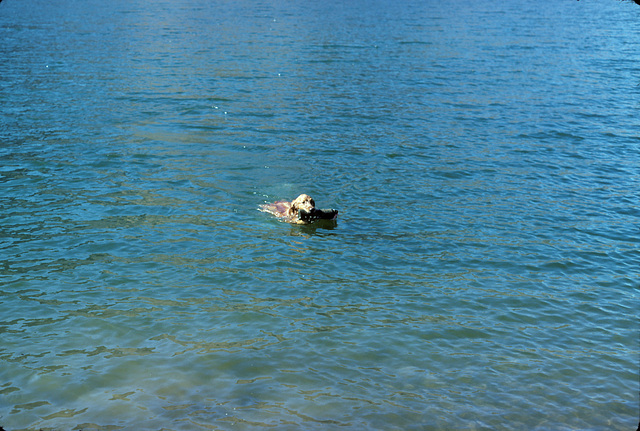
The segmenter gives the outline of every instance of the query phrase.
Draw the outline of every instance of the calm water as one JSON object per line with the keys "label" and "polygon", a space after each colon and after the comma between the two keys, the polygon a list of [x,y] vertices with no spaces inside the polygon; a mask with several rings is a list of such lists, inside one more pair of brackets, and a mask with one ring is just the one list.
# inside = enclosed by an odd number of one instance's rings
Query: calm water
{"label": "calm water", "polygon": [[[563,1],[280,1],[4,0],[0,8],[0,425],[6,429],[329,430],[567,429],[632,430],[638,423],[638,320],[640,265],[640,6],[611,0]],[[303,191],[312,195],[320,208],[340,209],[337,226],[290,226],[256,210],[264,202],[292,198]]]}

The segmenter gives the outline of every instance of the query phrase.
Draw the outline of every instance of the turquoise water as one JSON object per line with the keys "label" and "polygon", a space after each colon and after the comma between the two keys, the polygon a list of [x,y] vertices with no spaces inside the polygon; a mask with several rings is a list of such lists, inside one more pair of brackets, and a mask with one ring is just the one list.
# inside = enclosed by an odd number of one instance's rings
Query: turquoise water
{"label": "turquoise water", "polygon": [[[339,430],[533,430],[631,430],[638,424],[640,185],[640,7],[631,2],[612,1],[323,1],[82,1],[4,0],[0,5],[0,422],[3,429]],[[303,192],[314,196],[318,207],[341,210],[336,226],[291,226],[257,210],[261,203],[293,198]]]}

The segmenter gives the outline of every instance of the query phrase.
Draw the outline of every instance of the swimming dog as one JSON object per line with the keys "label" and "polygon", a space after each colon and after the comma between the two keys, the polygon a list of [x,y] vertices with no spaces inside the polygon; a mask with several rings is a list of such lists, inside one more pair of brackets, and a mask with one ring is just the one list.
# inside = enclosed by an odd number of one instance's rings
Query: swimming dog
{"label": "swimming dog", "polygon": [[317,210],[315,207],[315,202],[313,198],[306,194],[300,194],[297,198],[290,202],[286,201],[278,201],[273,203],[261,205],[259,210],[270,213],[283,220],[295,224],[307,224],[319,219],[336,219],[338,212],[337,210]]}

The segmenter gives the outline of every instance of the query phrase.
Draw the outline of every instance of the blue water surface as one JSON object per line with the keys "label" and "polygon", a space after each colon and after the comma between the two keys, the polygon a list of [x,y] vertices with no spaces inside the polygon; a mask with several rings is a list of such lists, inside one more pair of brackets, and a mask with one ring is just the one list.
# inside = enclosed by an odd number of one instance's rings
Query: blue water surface
{"label": "blue water surface", "polygon": [[[210,430],[452,430],[632,430],[638,422],[640,231],[640,7],[629,1],[600,0],[336,1],[4,0],[0,8],[0,425],[7,430]],[[259,205],[304,193],[312,195],[319,207],[340,209],[337,224],[289,225],[257,210]]]}

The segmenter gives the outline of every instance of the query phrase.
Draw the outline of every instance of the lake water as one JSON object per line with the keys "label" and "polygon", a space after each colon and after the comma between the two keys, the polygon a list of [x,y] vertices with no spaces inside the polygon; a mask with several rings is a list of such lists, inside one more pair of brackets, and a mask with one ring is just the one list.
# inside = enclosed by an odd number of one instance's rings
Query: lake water
{"label": "lake water", "polygon": [[[629,1],[599,0],[573,1],[281,1],[5,0],[0,5],[0,421],[3,429],[88,430],[452,430],[631,430],[637,427],[640,281],[640,7]],[[312,195],[319,207],[340,209],[336,225],[292,226],[258,210],[258,205],[304,193]]]}

